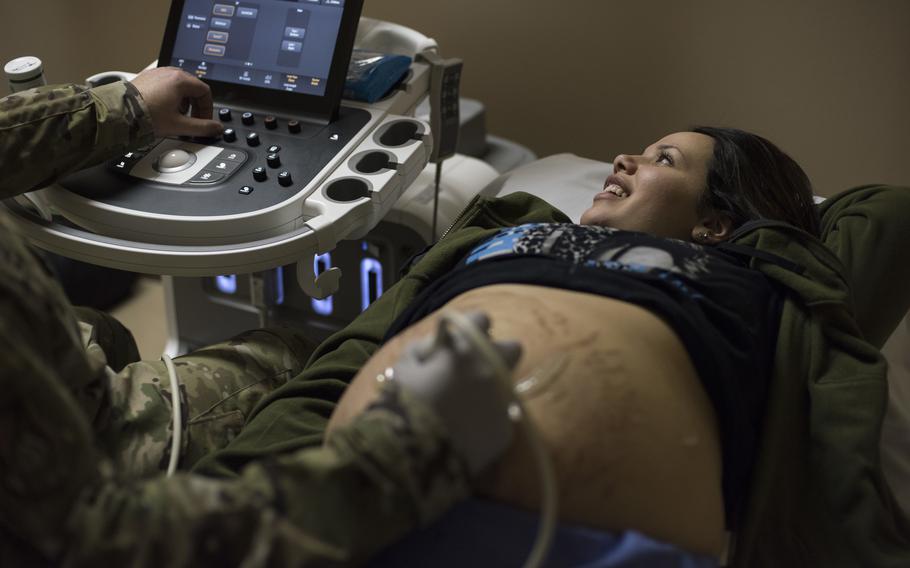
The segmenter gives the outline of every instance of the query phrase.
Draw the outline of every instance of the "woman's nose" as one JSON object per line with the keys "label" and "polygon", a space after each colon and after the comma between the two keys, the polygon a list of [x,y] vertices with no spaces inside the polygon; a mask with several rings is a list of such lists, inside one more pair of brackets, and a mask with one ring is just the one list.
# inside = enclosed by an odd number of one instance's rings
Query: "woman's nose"
{"label": "woman's nose", "polygon": [[621,171],[630,174],[634,173],[637,166],[637,163],[634,157],[626,154],[620,154],[615,157],[613,163],[614,171]]}

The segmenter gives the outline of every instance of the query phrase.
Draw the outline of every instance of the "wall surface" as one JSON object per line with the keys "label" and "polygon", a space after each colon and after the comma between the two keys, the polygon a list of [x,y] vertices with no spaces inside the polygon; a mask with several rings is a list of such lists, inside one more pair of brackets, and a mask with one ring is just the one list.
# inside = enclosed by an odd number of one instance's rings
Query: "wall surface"
{"label": "wall surface", "polygon": [[[910,159],[906,158],[910,121],[910,3],[905,0],[821,0],[752,2],[721,0],[618,2],[611,0],[460,0],[453,2],[418,0],[367,0],[364,14],[405,24],[438,39],[444,55],[464,58],[463,94],[486,102],[490,132],[522,142],[541,155],[567,151],[607,161],[620,152],[636,152],[666,133],[697,124],[737,126],[768,136],[803,164],[819,193],[829,195],[861,183],[884,182],[910,185]],[[45,60],[47,76],[54,81],[73,81],[103,69],[137,70],[156,57],[169,3],[165,0],[124,1],[100,0],[33,0],[26,2],[3,1],[0,7],[0,60],[33,53]]]}

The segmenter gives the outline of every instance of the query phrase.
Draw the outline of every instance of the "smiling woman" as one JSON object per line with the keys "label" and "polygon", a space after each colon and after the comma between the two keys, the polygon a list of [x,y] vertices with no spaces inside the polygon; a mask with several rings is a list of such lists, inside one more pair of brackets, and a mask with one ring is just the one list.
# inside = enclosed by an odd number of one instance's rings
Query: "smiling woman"
{"label": "smiling woman", "polygon": [[581,223],[647,232],[659,236],[688,240],[709,229],[720,239],[728,233],[731,224],[729,219],[717,216],[713,211],[700,211],[698,206],[706,185],[707,175],[714,145],[713,139],[707,135],[690,132],[670,134],[649,147],[640,155],[621,154],[614,159],[614,173],[605,182],[604,191],[595,196],[593,206],[581,217]]}
{"label": "smiling woman", "polygon": [[[813,206],[811,184],[800,166],[774,145],[762,137],[736,129],[699,127],[692,131],[671,134],[650,146],[640,155],[618,155],[614,161],[614,174],[607,178],[603,191],[595,196],[593,205],[581,218],[581,224],[603,225],[646,232],[660,236],[710,243],[722,241],[731,230],[749,220],[770,219],[785,221],[814,235],[819,233],[818,218]],[[621,206],[606,204],[623,199]]]}
{"label": "smiling woman", "polygon": [[[578,225],[563,223],[524,223],[510,228],[494,203],[487,205],[492,226],[507,225],[467,248],[456,247],[448,272],[436,277],[398,316],[386,335],[388,341],[362,368],[333,415],[329,431],[356,416],[374,395],[376,375],[393,363],[409,340],[428,333],[445,310],[480,310],[490,314],[493,338],[519,338],[524,352],[513,377],[517,382],[558,364],[552,380],[528,395],[527,405],[556,464],[562,520],[607,530],[634,529],[691,551],[716,555],[724,548],[724,531],[740,527],[763,415],[781,301],[780,291],[762,274],[721,246],[745,221],[764,218],[800,221],[799,203],[811,202],[811,188],[798,166],[771,143],[755,135],[729,129],[704,129],[667,135],[637,155],[618,155],[611,174]],[[484,496],[535,510],[538,496],[529,449],[519,439],[504,460],[481,481]],[[433,252],[456,245],[458,232],[439,242]],[[759,198],[743,184],[762,177]],[[766,166],[791,172],[767,176],[757,168]],[[440,263],[432,254],[413,270],[419,274],[422,263]],[[812,231],[818,224],[810,218],[805,228]]]}

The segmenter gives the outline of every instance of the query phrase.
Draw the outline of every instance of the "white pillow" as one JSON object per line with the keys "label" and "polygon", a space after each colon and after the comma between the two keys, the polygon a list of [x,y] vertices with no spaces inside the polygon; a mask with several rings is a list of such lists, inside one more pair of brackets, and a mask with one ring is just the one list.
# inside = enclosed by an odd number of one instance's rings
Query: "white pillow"
{"label": "white pillow", "polygon": [[541,198],[562,211],[574,222],[578,222],[583,212],[591,206],[594,195],[602,190],[605,180],[613,171],[612,164],[589,159],[566,153],[553,155],[528,163],[502,175],[481,191],[481,195],[501,197],[519,191],[525,191]]}

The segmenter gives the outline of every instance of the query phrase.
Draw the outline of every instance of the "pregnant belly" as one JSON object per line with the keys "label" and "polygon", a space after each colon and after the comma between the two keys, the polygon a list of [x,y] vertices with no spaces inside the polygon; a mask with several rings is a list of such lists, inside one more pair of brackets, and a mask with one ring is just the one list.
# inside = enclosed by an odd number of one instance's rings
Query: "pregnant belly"
{"label": "pregnant belly", "polygon": [[[485,311],[492,319],[491,335],[498,339],[519,339],[524,351],[512,377],[522,387],[528,412],[541,434],[556,469],[561,520],[609,531],[633,529],[691,551],[715,555],[721,552],[724,540],[720,445],[713,410],[683,345],[664,321],[637,306],[596,295],[536,286],[505,284],[479,288],[462,294],[386,343],[357,374],[331,419],[328,431],[347,422],[368,404],[376,392],[375,376],[394,363],[409,340],[433,333],[440,313],[448,309]],[[519,434],[503,458],[478,481],[478,494],[500,501],[533,510],[539,509],[539,491],[536,467],[527,443]]]}

